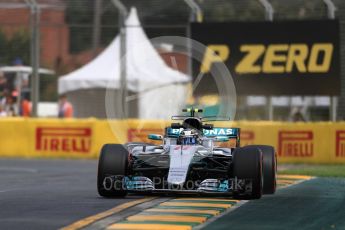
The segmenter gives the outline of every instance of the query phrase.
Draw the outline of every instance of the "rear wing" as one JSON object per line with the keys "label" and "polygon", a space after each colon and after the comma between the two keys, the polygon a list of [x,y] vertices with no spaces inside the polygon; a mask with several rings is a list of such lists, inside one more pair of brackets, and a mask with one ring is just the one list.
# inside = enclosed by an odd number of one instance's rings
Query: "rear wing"
{"label": "rear wing", "polygon": [[[203,132],[204,136],[209,137],[225,136],[229,138],[230,139],[235,139],[236,141],[236,147],[239,147],[240,145],[240,128],[229,128],[217,127],[213,127],[215,128],[209,130],[207,129],[203,129]],[[180,132],[184,129],[182,128],[175,128],[167,127],[165,133],[167,137],[173,138],[177,138],[180,134]]]}

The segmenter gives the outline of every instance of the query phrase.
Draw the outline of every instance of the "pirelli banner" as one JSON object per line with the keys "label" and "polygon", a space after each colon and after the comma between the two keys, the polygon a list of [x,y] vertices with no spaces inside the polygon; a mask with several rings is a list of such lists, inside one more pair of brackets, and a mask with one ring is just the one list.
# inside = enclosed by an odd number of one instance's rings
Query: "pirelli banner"
{"label": "pirelli banner", "polygon": [[345,163],[345,123],[329,123],[325,122],[315,123],[291,123],[276,122],[272,123],[259,123],[252,125],[249,123],[243,123],[238,125],[242,128],[242,144],[268,144],[274,146],[280,163],[293,163],[297,162],[304,163]]}
{"label": "pirelli banner", "polygon": [[191,35],[193,39],[203,44],[209,48],[202,51],[203,57],[201,62],[193,61],[193,76],[204,75],[196,91],[196,94],[204,94],[217,92],[214,76],[210,77],[212,68],[216,68],[223,61],[231,72],[238,94],[245,95],[340,95],[340,65],[339,24],[338,20],[314,20],[312,21],[241,22],[217,23],[191,23]]}
{"label": "pirelli banner", "polygon": [[[115,135],[110,126],[108,121],[92,119],[79,120],[39,119],[0,119],[0,157],[21,157],[30,158],[34,157],[53,158],[97,158],[102,145],[108,143],[119,143],[128,141],[133,142],[151,142],[146,138],[149,133],[163,134],[164,124],[153,121],[142,122],[137,120],[125,121],[111,121],[111,125],[117,127]],[[241,145],[265,144],[275,146],[279,163],[292,163],[296,162],[305,163],[345,163],[345,122],[332,123],[328,122],[310,123],[258,122],[238,122],[234,123],[219,123],[215,125],[218,127],[240,127]],[[234,142],[217,143],[218,145],[230,147]],[[161,144],[159,141],[154,144]],[[171,124],[168,121],[166,125]]]}
{"label": "pirelli banner", "polygon": [[5,118],[0,121],[0,145],[2,146],[0,150],[0,155],[8,157],[28,157],[69,158],[89,158],[95,155],[95,138],[94,140],[95,122],[92,120],[83,120],[83,121],[48,119],[27,119],[19,118],[15,119],[9,118],[10,119]]}
{"label": "pirelli banner", "polygon": [[[94,119],[82,119],[84,120],[68,119],[64,120],[58,119],[35,119],[13,118],[4,118],[0,120],[0,155],[1,157],[48,158],[97,158],[100,149],[104,143],[114,143],[119,142],[112,132],[107,121],[102,121]],[[116,124],[120,121],[114,121]]]}

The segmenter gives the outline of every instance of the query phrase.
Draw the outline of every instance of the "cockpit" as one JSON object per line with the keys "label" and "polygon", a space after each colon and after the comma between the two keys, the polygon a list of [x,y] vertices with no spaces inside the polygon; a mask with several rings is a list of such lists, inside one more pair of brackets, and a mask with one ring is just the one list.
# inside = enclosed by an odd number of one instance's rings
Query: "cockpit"
{"label": "cockpit", "polygon": [[202,121],[201,123],[200,119],[196,118],[186,118],[183,122],[182,126],[184,127],[182,128],[189,129],[195,129],[201,132],[202,132],[203,127],[202,125]]}
{"label": "cockpit", "polygon": [[181,131],[177,139],[177,144],[182,145],[197,145],[201,143],[201,141],[199,135],[199,131],[198,131],[194,129],[186,129],[182,131]]}

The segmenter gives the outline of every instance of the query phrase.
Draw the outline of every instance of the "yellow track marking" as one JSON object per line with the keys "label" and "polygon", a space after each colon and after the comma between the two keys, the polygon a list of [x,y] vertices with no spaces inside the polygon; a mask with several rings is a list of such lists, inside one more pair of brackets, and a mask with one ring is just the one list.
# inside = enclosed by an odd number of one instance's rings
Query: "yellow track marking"
{"label": "yellow track marking", "polygon": [[288,179],[303,180],[307,180],[311,178],[312,178],[312,176],[298,175],[278,175],[277,177],[278,181],[280,179]]}
{"label": "yellow track marking", "polygon": [[200,214],[204,214],[217,215],[221,212],[217,210],[207,210],[189,209],[167,209],[151,208],[153,209],[148,209],[144,211],[150,212],[154,212],[169,213],[185,213]]}
{"label": "yellow track marking", "polygon": [[[198,207],[221,208],[227,209],[233,206],[235,204],[213,203],[206,203],[209,202],[239,202],[239,200],[220,198],[189,198],[178,198],[174,199],[169,202],[164,202],[155,207],[144,210],[140,213],[147,212],[153,212],[152,215],[142,215],[138,214],[133,216],[127,217],[127,221],[162,221],[163,223],[156,224],[154,223],[113,223],[106,229],[143,230],[192,230],[192,226],[188,225],[178,224],[175,225],[170,222],[189,222],[202,223],[206,221],[208,217],[200,216],[188,216],[188,214],[200,214],[217,215],[221,213],[221,210],[205,210],[193,209],[193,207]],[[62,230],[75,230],[83,228],[102,219],[125,210],[133,206],[155,199],[155,197],[150,197],[132,201],[127,203],[122,204],[104,212],[85,218],[60,229]],[[298,175],[278,175],[277,178],[278,179],[277,183],[284,185],[294,184],[304,180],[308,180],[314,177],[311,176]],[[161,208],[158,206],[172,207],[185,207],[184,209],[166,208]],[[180,216],[179,213],[183,213],[187,216]],[[159,213],[165,213],[165,215],[159,215]],[[164,221],[168,222],[165,225]],[[195,201],[193,202],[187,202],[189,201]]]}
{"label": "yellow track marking", "polygon": [[204,223],[207,219],[207,217],[186,216],[173,215],[135,215],[127,218],[128,221],[163,221],[182,222],[189,222]]}
{"label": "yellow track marking", "polygon": [[278,181],[278,184],[282,183],[280,184],[292,184],[296,183],[296,181],[288,180],[282,180],[278,179],[277,183]]}
{"label": "yellow track marking", "polygon": [[194,207],[206,207],[223,208],[228,208],[232,206],[231,204],[223,204],[205,203],[201,203],[183,202],[163,202],[165,203],[161,203],[160,206],[177,206]]}
{"label": "yellow track marking", "polygon": [[177,198],[173,200],[186,200],[201,201],[212,201],[227,202],[239,202],[239,200],[229,199],[225,199],[209,198]]}
{"label": "yellow track marking", "polygon": [[110,230],[116,230],[121,229],[126,230],[130,229],[131,230],[191,230],[192,228],[192,226],[186,225],[178,225],[158,224],[143,224],[125,223],[117,223],[119,224],[114,224],[108,227],[107,229]]}
{"label": "yellow track marking", "polygon": [[60,229],[62,230],[73,230],[80,229],[97,221],[104,218],[119,212],[136,205],[142,203],[155,199],[154,197],[149,197],[151,198],[145,198],[136,200],[122,204],[111,209],[83,219],[73,223],[63,228]]}

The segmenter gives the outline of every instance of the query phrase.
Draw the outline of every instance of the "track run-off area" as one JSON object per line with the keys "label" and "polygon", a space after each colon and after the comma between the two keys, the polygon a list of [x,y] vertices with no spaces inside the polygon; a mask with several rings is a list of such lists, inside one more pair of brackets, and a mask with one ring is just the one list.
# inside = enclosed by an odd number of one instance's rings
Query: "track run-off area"
{"label": "track run-off area", "polygon": [[130,195],[123,199],[106,199],[98,196],[96,189],[97,160],[34,160],[0,159],[0,229],[136,229],[171,229],[175,230],[194,229],[314,229],[345,229],[345,178],[315,178],[304,176],[278,175],[279,189],[275,195],[265,196],[259,200],[244,201],[234,200],[230,198],[190,197],[174,197],[140,196]]}

